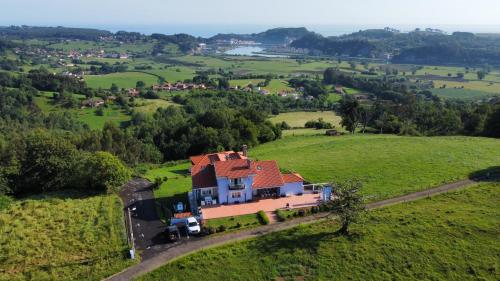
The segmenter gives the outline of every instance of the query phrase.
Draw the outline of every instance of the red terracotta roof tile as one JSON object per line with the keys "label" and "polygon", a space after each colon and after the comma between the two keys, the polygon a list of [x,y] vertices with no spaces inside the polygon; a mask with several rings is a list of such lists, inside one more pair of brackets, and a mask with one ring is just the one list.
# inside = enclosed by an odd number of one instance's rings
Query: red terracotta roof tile
{"label": "red terracotta roof tile", "polygon": [[294,173],[290,173],[288,174],[283,174],[283,179],[285,183],[290,183],[303,182],[304,180],[300,174]]}
{"label": "red terracotta roof tile", "polygon": [[253,162],[253,166],[254,166],[257,173],[253,181],[253,188],[257,189],[261,188],[276,187],[280,187],[284,185],[284,182],[280,171],[276,161],[273,160],[269,161],[261,161]]}
{"label": "red terracotta roof tile", "polygon": [[228,161],[220,161],[214,163],[215,173],[217,177],[240,178],[244,177],[248,177],[250,175],[257,173],[252,165],[252,161],[247,159],[235,159]]}

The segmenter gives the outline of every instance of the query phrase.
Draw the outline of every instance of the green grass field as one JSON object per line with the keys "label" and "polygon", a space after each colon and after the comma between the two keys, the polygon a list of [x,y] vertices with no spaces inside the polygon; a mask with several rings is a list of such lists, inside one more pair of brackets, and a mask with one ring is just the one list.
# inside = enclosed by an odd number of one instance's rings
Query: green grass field
{"label": "green grass field", "polygon": [[477,90],[463,89],[449,88],[441,89],[437,88],[439,89],[433,89],[432,92],[438,96],[447,99],[465,99],[469,100],[476,99],[481,99],[491,97],[496,95],[500,96],[500,92],[496,93],[486,92]]}
{"label": "green grass field", "polygon": [[339,122],[341,118],[331,111],[318,111],[316,112],[294,112],[282,113],[278,115],[271,117],[270,120],[273,124],[280,123],[284,121],[289,124],[293,128],[304,128],[306,121],[316,120],[323,117],[324,121],[332,123],[336,128],[340,128]]}
{"label": "green grass field", "polygon": [[249,151],[251,157],[262,160],[273,159],[277,160],[281,168],[292,170],[300,173],[307,181],[320,183],[357,177],[364,182],[364,194],[372,200],[376,200],[391,197],[432,187],[445,183],[467,178],[470,173],[491,167],[500,165],[500,140],[496,139],[465,137],[405,137],[386,135],[360,135],[352,136],[346,135],[339,137],[317,136],[305,136],[287,137],[277,141],[261,145]]}
{"label": "green grass field", "polygon": [[70,199],[63,194],[48,195],[44,198],[28,199],[15,201],[8,209],[0,212],[0,276],[0,280],[10,281],[19,280],[100,280],[119,271],[132,264],[126,257],[128,249],[123,220],[122,204],[117,195],[106,195],[78,198],[82,194],[75,193],[76,199]]}
{"label": "green grass field", "polygon": [[179,104],[173,103],[173,102],[161,99],[157,99],[149,100],[144,99],[137,103],[137,106],[133,109],[139,112],[149,113],[153,113],[159,108],[165,108],[172,105],[173,106],[179,106]]}
{"label": "green grass field", "polygon": [[369,212],[362,223],[353,225],[351,237],[340,236],[335,233],[339,226],[331,221],[305,225],[253,239],[203,251],[184,257],[164,266],[157,270],[138,279],[139,280],[279,280],[498,280],[499,265],[498,261],[500,226],[499,222],[500,214],[500,183],[490,183],[435,197],[385,208]]}
{"label": "green grass field", "polygon": [[495,83],[483,81],[458,82],[452,81],[446,81],[436,80],[435,82],[434,80],[435,88],[440,88],[444,85],[446,85],[446,88],[451,89],[456,88],[460,88],[463,86],[465,90],[479,91],[494,94],[500,94],[500,83]]}
{"label": "green grass field", "polygon": [[122,72],[120,73],[115,73],[103,75],[89,75],[85,76],[85,80],[88,86],[88,87],[95,88],[109,89],[114,82],[119,88],[134,88],[137,81],[141,81],[145,82],[147,86],[150,86],[158,83],[158,77],[153,75],[140,72]]}

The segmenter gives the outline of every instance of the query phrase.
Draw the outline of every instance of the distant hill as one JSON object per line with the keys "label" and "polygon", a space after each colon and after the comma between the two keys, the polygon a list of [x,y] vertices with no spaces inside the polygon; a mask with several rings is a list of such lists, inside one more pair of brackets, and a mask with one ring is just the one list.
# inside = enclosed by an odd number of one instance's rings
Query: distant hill
{"label": "distant hill", "polygon": [[102,37],[112,36],[114,34],[110,32],[102,30],[85,28],[52,27],[19,26],[11,26],[5,27],[0,27],[0,37],[11,39],[35,39],[39,38],[44,39],[69,39],[92,40],[96,40]]}
{"label": "distant hill", "polygon": [[233,39],[253,41],[265,44],[284,44],[292,42],[292,41],[314,33],[310,31],[303,27],[298,28],[277,28],[268,30],[260,33],[246,34],[219,34],[212,37],[207,40],[210,42],[214,42],[218,40],[228,40]]}
{"label": "distant hill", "polygon": [[293,42],[290,46],[298,48],[306,48],[315,53],[322,53],[326,55],[360,57],[386,58],[388,54],[392,57],[392,62],[401,63],[424,64],[428,63],[449,64],[466,64],[477,65],[486,63],[500,65],[500,36],[490,34],[476,34],[464,32],[456,32],[450,35],[437,30],[416,30],[405,34],[393,29],[371,29],[336,37],[326,37],[316,34],[309,34]]}

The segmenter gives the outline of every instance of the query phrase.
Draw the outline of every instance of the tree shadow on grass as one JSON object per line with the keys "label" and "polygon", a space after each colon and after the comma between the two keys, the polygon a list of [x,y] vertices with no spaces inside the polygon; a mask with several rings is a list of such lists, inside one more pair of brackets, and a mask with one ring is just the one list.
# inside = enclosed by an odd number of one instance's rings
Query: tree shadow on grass
{"label": "tree shadow on grass", "polygon": [[473,172],[469,174],[469,179],[480,182],[499,182],[500,180],[500,166],[493,166],[488,168],[476,171]]}
{"label": "tree shadow on grass", "polygon": [[186,176],[189,176],[190,174],[189,170],[187,169],[177,169],[179,170],[174,170],[168,171],[175,174]]}
{"label": "tree shadow on grass", "polygon": [[303,230],[292,229],[286,231],[278,232],[259,238],[256,243],[255,248],[263,254],[267,254],[285,250],[292,253],[299,249],[307,250],[316,253],[320,244],[331,239],[340,237],[343,235],[333,229],[330,231],[325,230],[320,232],[312,233],[311,232],[298,234],[297,232]]}

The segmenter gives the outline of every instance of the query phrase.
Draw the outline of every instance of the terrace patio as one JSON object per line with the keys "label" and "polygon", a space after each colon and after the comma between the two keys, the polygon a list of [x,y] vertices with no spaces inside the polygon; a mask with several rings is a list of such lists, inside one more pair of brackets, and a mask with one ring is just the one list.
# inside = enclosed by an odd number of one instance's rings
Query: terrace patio
{"label": "terrace patio", "polygon": [[290,209],[295,209],[299,208],[317,206],[321,201],[321,194],[306,193],[299,196],[282,197],[274,199],[262,199],[251,202],[238,204],[226,205],[204,206],[202,208],[203,220],[226,217],[244,215],[257,213],[259,211],[272,212],[278,209],[282,209],[286,208],[288,203]]}

